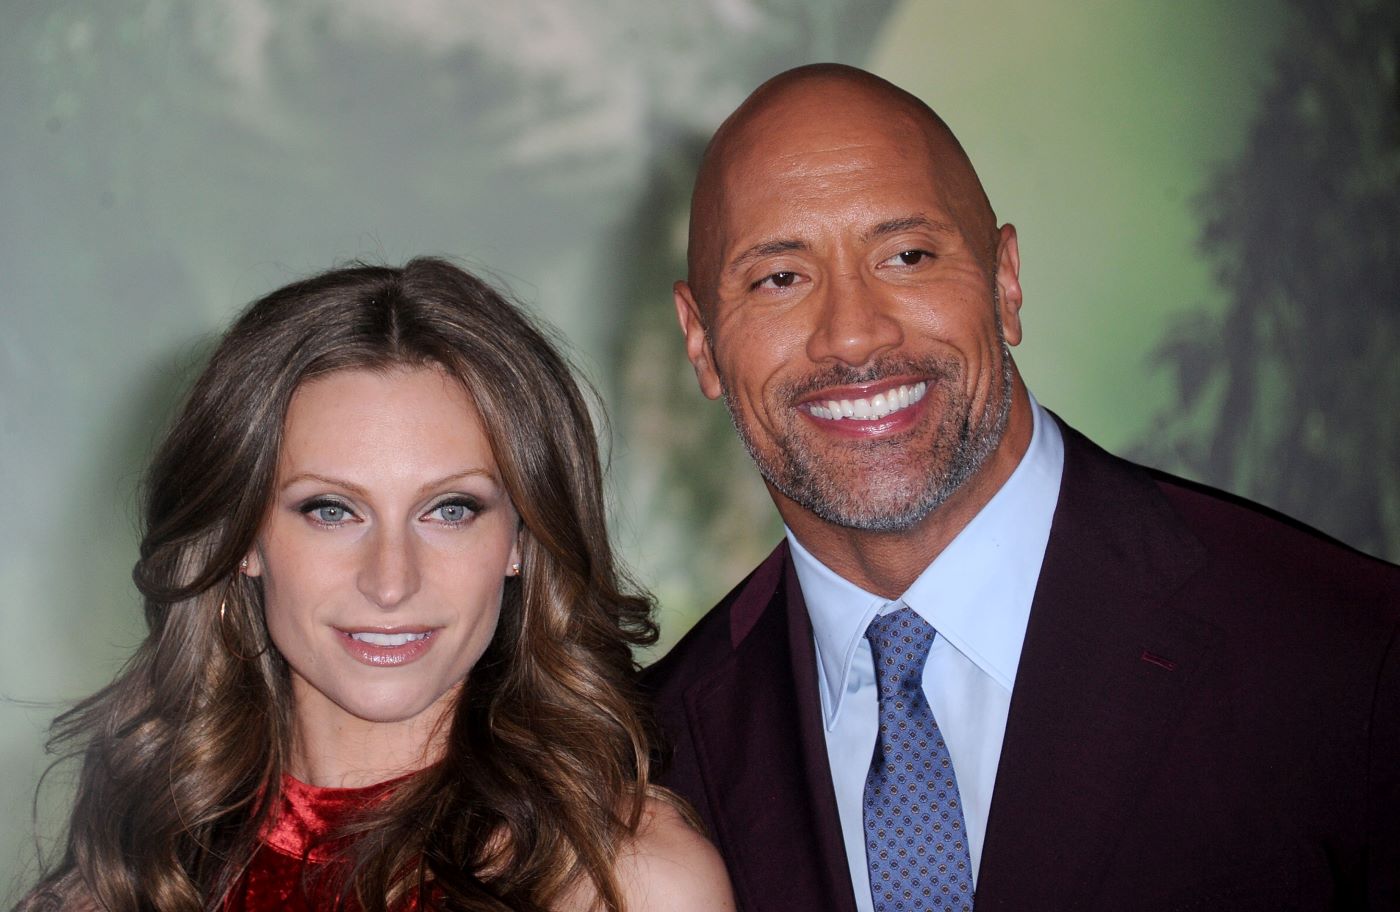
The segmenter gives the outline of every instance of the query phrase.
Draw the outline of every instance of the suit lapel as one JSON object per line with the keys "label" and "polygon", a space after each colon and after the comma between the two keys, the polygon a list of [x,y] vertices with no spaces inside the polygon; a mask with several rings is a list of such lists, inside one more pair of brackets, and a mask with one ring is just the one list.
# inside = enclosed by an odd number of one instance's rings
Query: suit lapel
{"label": "suit lapel", "polygon": [[1186,532],[1145,473],[1109,456],[1062,424],[1067,448],[1062,488],[1022,650],[993,798],[976,899],[979,912],[997,909],[1070,908],[1090,901],[1133,807],[1206,664],[1216,631],[1204,622],[1162,604],[1200,564],[1201,546]]}
{"label": "suit lapel", "polygon": [[747,912],[811,909],[855,910],[822,731],[812,631],[785,544],[761,568],[730,611],[734,650],[725,664],[686,691],[686,708],[718,840],[729,865],[741,908]]}

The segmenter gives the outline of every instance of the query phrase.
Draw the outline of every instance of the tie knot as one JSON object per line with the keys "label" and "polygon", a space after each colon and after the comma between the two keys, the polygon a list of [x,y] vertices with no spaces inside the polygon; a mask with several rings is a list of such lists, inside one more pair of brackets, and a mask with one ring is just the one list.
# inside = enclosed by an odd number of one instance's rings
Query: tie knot
{"label": "tie knot", "polygon": [[874,618],[865,632],[871,645],[878,687],[881,693],[921,687],[923,669],[935,636],[935,629],[913,610],[906,606],[894,612]]}

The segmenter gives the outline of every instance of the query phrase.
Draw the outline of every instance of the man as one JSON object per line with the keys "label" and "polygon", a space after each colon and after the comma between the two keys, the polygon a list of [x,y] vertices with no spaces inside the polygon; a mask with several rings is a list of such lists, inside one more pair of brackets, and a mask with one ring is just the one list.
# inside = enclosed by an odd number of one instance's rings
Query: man
{"label": "man", "polygon": [[997,223],[970,162],[943,122],[916,98],[860,70],[823,64],[787,72],[760,87],[720,128],[704,156],[693,195],[688,280],[676,284],[676,309],[702,393],[725,401],[789,531],[785,541],[648,674],[674,755],[665,782],[696,804],[729,865],[743,910],[965,909],[1008,909],[1400,909],[1400,573],[1255,506],[1115,459],[1044,411],[1027,392],[1009,352],[1021,340],[1019,258],[1015,228]]}

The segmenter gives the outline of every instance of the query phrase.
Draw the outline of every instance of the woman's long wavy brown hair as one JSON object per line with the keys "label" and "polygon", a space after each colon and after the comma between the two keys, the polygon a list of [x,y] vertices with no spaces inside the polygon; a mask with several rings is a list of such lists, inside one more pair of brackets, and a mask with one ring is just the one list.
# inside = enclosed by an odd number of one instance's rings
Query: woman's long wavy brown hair
{"label": "woman's long wavy brown hair", "polygon": [[257,834],[277,801],[293,735],[289,670],[267,636],[258,581],[237,572],[271,503],[284,421],[292,395],[306,379],[338,370],[436,366],[459,378],[480,412],[505,487],[521,519],[523,573],[506,584],[499,628],[447,722],[446,753],[358,824],[353,855],[338,868],[340,898],[371,912],[414,900],[422,907],[482,910],[549,908],[574,888],[594,891],[602,909],[622,909],[613,863],[641,819],[648,783],[649,727],[637,707],[631,647],[655,640],[649,600],[627,585],[609,549],[600,464],[588,406],[562,357],[533,323],[486,284],[441,259],[415,259],[401,269],[361,266],[336,270],[287,286],[252,304],[222,340],[156,454],[145,487],[144,535],[133,577],[144,598],[149,635],[115,681],[55,720],[49,749],[83,757],[64,855],[19,908],[89,906],[113,912],[218,909],[255,851]]}

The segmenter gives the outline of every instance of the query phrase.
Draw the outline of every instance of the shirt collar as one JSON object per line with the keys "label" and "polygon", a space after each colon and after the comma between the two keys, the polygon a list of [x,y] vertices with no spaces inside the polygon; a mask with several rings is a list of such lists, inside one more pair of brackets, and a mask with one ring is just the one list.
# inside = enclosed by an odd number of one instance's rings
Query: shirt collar
{"label": "shirt collar", "polygon": [[[1013,685],[1031,605],[1057,500],[1063,465],[1063,439],[1057,424],[1032,397],[1033,433],[1026,454],[1002,487],[897,601],[907,604],[934,627],[938,634],[1009,692]],[[798,578],[814,630],[825,723],[830,729],[840,712],[854,658],[871,619],[892,603],[842,578],[807,551],[788,528],[787,535]]]}

